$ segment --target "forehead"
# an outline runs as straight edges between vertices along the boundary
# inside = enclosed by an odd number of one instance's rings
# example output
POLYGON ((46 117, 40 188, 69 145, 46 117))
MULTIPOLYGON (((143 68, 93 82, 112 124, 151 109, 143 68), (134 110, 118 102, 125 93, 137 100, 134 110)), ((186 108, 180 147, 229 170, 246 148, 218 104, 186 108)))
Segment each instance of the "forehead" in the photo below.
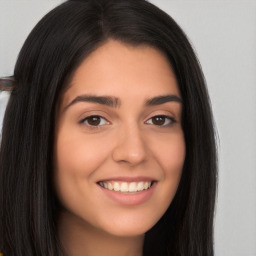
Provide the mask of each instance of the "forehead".
POLYGON ((130 95, 134 97, 138 96, 142 97, 144 96, 149 98, 154 96, 156 94, 165 94, 169 93, 179 95, 179 91, 176 79, 169 62, 166 56, 159 50, 147 45, 132 46, 118 41, 110 40, 96 50, 87 57, 83 61, 74 73, 68 88, 63 98, 63 102, 67 103, 80 94, 88 94, 111 95, 119 97, 130 95))

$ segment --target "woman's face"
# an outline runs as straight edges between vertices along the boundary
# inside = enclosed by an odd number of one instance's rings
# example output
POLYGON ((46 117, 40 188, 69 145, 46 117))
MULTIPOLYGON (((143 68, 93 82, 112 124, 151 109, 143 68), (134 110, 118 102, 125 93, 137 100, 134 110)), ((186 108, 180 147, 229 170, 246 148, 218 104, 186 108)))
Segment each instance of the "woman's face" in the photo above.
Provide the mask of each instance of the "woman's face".
POLYGON ((62 98, 57 119, 55 149, 55 186, 58 197, 63 208, 63 214, 75 221, 76 219, 88 226, 118 236, 134 236, 142 234, 149 230, 162 216, 169 206, 176 192, 180 179, 185 156, 185 147, 183 131, 181 125, 182 104, 176 78, 165 56, 159 51, 148 46, 141 46, 133 47, 116 41, 110 40, 86 58, 78 68, 75 73, 68 89, 62 98))

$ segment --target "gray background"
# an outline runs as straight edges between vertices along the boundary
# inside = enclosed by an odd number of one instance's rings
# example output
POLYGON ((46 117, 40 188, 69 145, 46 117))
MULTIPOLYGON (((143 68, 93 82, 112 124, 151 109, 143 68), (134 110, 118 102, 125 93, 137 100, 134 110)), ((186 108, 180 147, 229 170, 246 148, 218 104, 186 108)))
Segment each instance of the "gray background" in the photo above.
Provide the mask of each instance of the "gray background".
MULTIPOLYGON (((187 34, 195 48, 202 65, 208 85, 219 136, 219 182, 218 197, 215 224, 215 251, 217 256, 256 256, 256 99, 256 1, 236 0, 224 0, 220 1, 206 0, 152 0, 152 2, 167 12, 178 22, 187 34)), ((18 53, 26 37, 37 21, 49 10, 63 1, 59 0, 0 0, 0 76, 12 75, 14 64, 18 53)), ((0 120, 4 109, 5 95, 0 93, 0 120)))

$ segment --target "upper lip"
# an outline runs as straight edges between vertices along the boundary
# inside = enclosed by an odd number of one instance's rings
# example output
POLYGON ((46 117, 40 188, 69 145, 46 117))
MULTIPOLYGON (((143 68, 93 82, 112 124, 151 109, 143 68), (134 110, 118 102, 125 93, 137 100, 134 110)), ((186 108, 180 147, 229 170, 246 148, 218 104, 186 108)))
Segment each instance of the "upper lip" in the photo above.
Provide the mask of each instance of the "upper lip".
POLYGON ((151 177, 145 176, 129 177, 131 176, 117 176, 119 177, 115 176, 117 177, 113 177, 105 178, 104 179, 97 181, 99 182, 116 181, 132 182, 149 181, 156 181, 156 179, 151 177))

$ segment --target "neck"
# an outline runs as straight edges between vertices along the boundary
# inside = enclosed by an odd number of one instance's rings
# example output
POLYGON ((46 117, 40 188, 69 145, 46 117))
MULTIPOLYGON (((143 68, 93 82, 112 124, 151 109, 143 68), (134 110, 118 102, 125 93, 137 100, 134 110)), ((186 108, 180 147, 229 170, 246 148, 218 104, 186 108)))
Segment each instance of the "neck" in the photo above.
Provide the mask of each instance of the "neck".
POLYGON ((58 225, 59 237, 62 244, 65 252, 67 256, 100 256, 104 255, 119 256, 142 256, 144 237, 144 235, 135 236, 129 237, 121 237, 110 234, 93 226, 81 219, 71 214, 72 213, 63 212, 60 216, 58 225))

